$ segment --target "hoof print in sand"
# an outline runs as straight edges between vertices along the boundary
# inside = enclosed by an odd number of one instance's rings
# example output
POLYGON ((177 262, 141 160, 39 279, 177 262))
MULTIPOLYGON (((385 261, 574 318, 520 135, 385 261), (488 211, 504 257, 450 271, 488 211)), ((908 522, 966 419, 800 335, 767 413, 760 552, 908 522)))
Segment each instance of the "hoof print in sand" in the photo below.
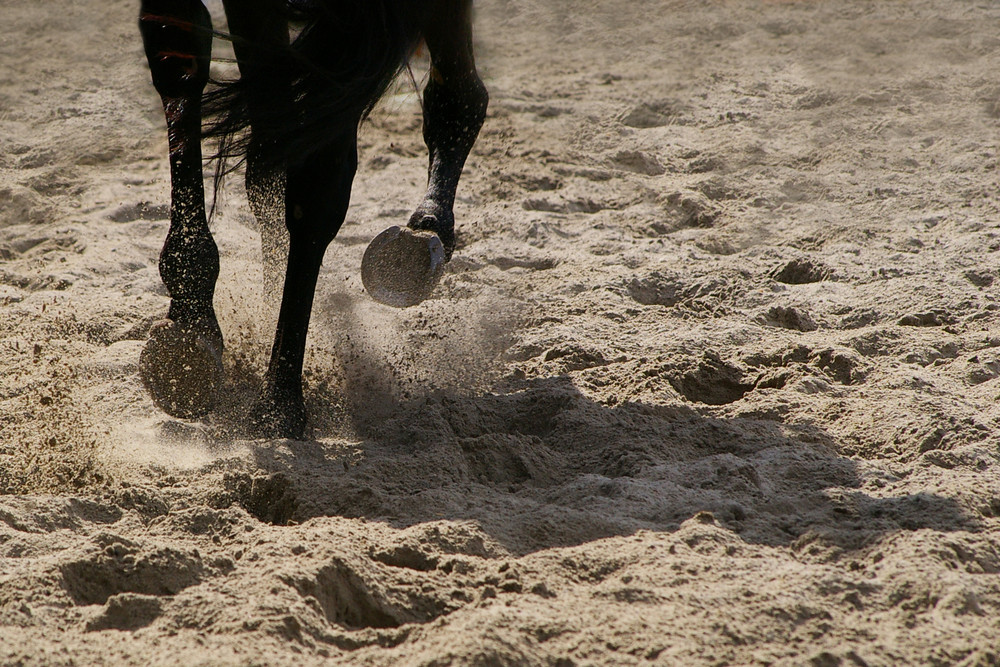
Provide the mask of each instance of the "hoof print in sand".
POLYGON ((478 483, 494 486, 513 488, 530 482, 536 485, 550 485, 553 481, 551 472, 558 469, 553 453, 536 437, 499 434, 487 434, 479 437, 462 439, 460 444, 469 476, 478 483))
POLYGON ((618 152, 611 160, 612 166, 619 169, 641 175, 652 176, 658 176, 665 173, 666 169, 660 161, 654 155, 638 151, 627 150, 618 152))
POLYGON ((122 593, 134 593, 146 595, 174 595, 186 588, 199 583, 204 569, 201 560, 195 552, 190 553, 167 547, 151 549, 143 549, 135 543, 108 535, 102 535, 97 538, 100 551, 62 565, 61 570, 64 588, 75 603, 81 605, 106 604, 112 596, 122 593))
POLYGON ((436 556, 427 553, 422 549, 405 544, 397 545, 392 548, 371 553, 371 558, 376 561, 392 567, 407 569, 423 572, 429 572, 438 568, 439 560, 436 556))
POLYGON ((292 519, 298 507, 297 495, 288 478, 282 474, 253 476, 243 473, 241 474, 226 474, 224 481, 227 491, 215 501, 217 505, 227 505, 235 502, 260 521, 276 525, 287 525, 292 519))
POLYGON ((933 310, 931 311, 907 315, 900 318, 896 323, 901 326, 926 327, 938 327, 957 323, 957 319, 945 311, 941 310, 933 310))
POLYGON ((675 306, 683 297, 680 279, 676 276, 655 271, 643 278, 634 278, 627 284, 626 288, 630 297, 637 302, 644 305, 675 306))
POLYGON ((552 347, 546 351, 543 357, 543 362, 554 362, 563 373, 604 366, 610 363, 603 353, 594 346, 578 343, 566 343, 552 347))
POLYGON ((608 208, 605 203, 586 197, 568 199, 564 198, 528 198, 522 202, 522 209, 529 211, 570 214, 575 213, 595 214, 608 208))
POLYGON ((813 352, 810 359, 810 364, 822 370, 833 380, 840 384, 847 385, 854 385, 863 382, 869 373, 863 358, 855 351, 845 348, 830 348, 813 352))
POLYGON ((111 629, 128 631, 145 627, 153 623, 163 612, 161 600, 158 596, 133 593, 121 593, 109 597, 104 610, 96 617, 87 622, 86 631, 91 632, 111 629))
POLYGON ((995 270, 975 269, 971 269, 964 272, 964 277, 972 284, 980 288, 986 288, 992 286, 996 279, 995 270))
POLYGON ((414 619, 387 600, 348 562, 337 557, 312 574, 285 575, 280 578, 305 598, 312 598, 317 602, 328 622, 355 628, 392 628, 414 619))
POLYGON ((720 214, 720 210, 704 193, 693 191, 679 191, 666 195, 665 200, 665 207, 674 219, 677 226, 683 228, 693 227, 702 228, 711 228, 720 214))
POLYGON ((676 103, 668 100, 662 100, 655 102, 638 104, 627 111, 621 118, 621 123, 626 126, 637 129, 650 129, 669 125, 680 124, 683 109, 676 103))
POLYGON ((798 258, 790 261, 774 270, 771 275, 773 279, 784 284, 795 285, 814 283, 830 279, 833 274, 832 270, 820 263, 806 258, 798 258))
POLYGON ((169 206, 165 204, 154 205, 149 202, 142 201, 136 203, 124 204, 108 214, 107 218, 113 222, 122 223, 128 223, 140 220, 151 221, 156 221, 160 220, 165 221, 169 220, 169 206))
POLYGON ((817 330, 818 326, 809 313, 800 308, 791 306, 772 306, 761 319, 762 323, 768 326, 778 327, 803 332, 809 332, 817 330))
POLYGON ((425 623, 457 609, 455 604, 436 596, 432 588, 422 591, 402 589, 394 584, 399 574, 373 559, 363 561, 335 556, 330 558, 316 570, 279 575, 280 580, 294 589, 312 606, 322 613, 328 623, 354 629, 369 628, 396 628, 408 623, 425 623))
POLYGON ((698 362, 689 360, 687 364, 678 366, 668 374, 669 381, 672 387, 689 401, 711 405, 724 405, 740 400, 744 395, 753 389, 754 385, 742 381, 743 373, 740 369, 726 362, 713 352, 706 352, 698 362))

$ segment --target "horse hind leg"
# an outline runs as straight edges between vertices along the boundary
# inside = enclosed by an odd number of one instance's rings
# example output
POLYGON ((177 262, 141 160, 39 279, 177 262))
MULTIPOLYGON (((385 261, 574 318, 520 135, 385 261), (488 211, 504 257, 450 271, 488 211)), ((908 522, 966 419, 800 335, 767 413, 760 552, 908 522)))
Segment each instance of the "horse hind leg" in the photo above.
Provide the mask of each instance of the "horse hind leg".
POLYGON ((171 187, 170 227, 159 260, 159 272, 171 298, 167 319, 154 325, 140 359, 140 374, 155 403, 168 414, 186 418, 201 416, 213 409, 222 376, 221 355, 224 343, 213 306, 215 285, 219 271, 219 252, 209 229, 205 211, 201 143, 201 95, 208 80, 212 34, 210 15, 200 0, 142 0, 139 25, 154 85, 161 98, 167 122, 171 187))
POLYGON ((283 273, 287 262, 288 234, 284 220, 284 209, 285 173, 272 170, 257 172, 252 161, 248 161, 245 180, 248 202, 258 225, 261 236, 261 245, 263 265, 264 291, 265 299, 270 308, 276 306, 281 295, 283 273))
POLYGON ((434 8, 426 33, 426 40, 431 57, 430 78, 424 93, 424 139, 429 151, 428 188, 424 199, 410 218, 408 225, 411 229, 432 231, 440 237, 449 260, 455 247, 453 206, 462 170, 485 119, 489 96, 476 68, 472 43, 472 0, 440 0, 434 8))
MULTIPOLYGON (((223 0, 230 31, 236 38, 232 43, 242 76, 258 82, 266 102, 251 94, 248 100, 251 133, 261 114, 275 113, 273 107, 278 99, 289 108, 285 114, 291 118, 291 92, 287 77, 276 60, 269 57, 269 49, 279 51, 289 45, 288 23, 281 18, 283 5, 280 0, 223 0)), ((257 156, 251 153, 246 160, 245 184, 249 206, 257 222, 261 238, 265 298, 268 305, 276 307, 281 295, 282 281, 287 258, 288 236, 284 216, 284 197, 286 176, 283 169, 272 166, 262 166, 257 156)))
POLYGON ((456 243, 453 207, 457 188, 464 165, 484 121, 488 102, 488 93, 477 72, 472 45, 472 0, 438 0, 432 8, 426 24, 425 36, 432 62, 429 82, 424 93, 424 139, 429 151, 428 187, 424 198, 412 215, 405 230, 393 226, 375 238, 367 249, 362 267, 363 282, 373 298, 389 305, 406 307, 418 303, 428 296, 442 273, 444 262, 450 260, 456 243))

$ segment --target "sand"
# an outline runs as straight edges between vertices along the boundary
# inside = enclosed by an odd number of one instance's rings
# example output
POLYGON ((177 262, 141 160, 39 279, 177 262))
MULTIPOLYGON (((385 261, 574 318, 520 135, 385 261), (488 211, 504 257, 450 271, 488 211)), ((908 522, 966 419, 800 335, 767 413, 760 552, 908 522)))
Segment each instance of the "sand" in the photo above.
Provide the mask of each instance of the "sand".
POLYGON ((166 137, 135 25, 137 2, 0 0, 0 665, 965 665, 1000 665, 1000 189, 997 177, 1000 83, 1000 5, 979 0, 844 1, 481 0, 476 44, 492 107, 458 194, 459 247, 432 299, 404 311, 375 304, 363 291, 358 266, 368 239, 405 219, 421 197, 425 174, 419 102, 404 80, 361 133, 361 166, 347 223, 328 252, 314 311, 305 371, 310 420, 305 441, 257 440, 243 428, 266 362, 275 313, 264 296, 259 239, 238 178, 231 179, 213 223, 224 263, 216 302, 227 341, 225 398, 217 412, 202 421, 182 422, 159 413, 141 387, 136 366, 149 325, 167 312, 155 262, 167 227, 166 137))

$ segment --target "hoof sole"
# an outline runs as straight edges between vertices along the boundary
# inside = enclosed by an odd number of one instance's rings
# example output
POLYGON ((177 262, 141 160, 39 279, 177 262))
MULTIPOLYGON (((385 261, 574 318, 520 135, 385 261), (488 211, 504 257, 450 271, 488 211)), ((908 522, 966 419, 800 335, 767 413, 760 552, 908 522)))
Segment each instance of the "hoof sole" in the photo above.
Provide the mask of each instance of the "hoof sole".
POLYGON ((221 357, 221 344, 213 341, 212 337, 192 328, 181 326, 169 320, 154 325, 150 332, 150 337, 140 357, 139 368, 141 378, 156 405, 170 416, 187 419, 201 417, 214 409, 223 377, 221 357))
POLYGON ((393 225, 375 237, 366 249, 362 260, 361 275, 364 286, 374 300, 387 305, 400 308, 416 305, 428 297, 441 278, 446 260, 445 250, 441 241, 433 232, 414 230, 393 225))

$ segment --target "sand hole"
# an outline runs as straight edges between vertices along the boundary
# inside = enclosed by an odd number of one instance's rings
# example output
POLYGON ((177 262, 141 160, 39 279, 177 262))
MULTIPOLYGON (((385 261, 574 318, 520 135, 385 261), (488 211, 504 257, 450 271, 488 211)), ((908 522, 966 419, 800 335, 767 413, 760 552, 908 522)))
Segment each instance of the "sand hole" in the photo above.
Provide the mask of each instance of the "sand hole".
POLYGON ((163 612, 161 599, 157 596, 131 593, 121 593, 108 597, 106 607, 101 613, 86 624, 87 632, 111 629, 130 631, 151 625, 163 612))
POLYGON ((712 405, 721 405, 735 402, 740 399, 753 388, 752 384, 742 382, 742 370, 724 361, 715 352, 707 352, 699 361, 685 368, 681 368, 669 374, 669 381, 672 387, 690 401, 712 405))
POLYGON ((410 545, 398 545, 390 549, 374 552, 371 557, 375 560, 389 566, 425 572, 435 570, 440 562, 438 558, 410 545))
POLYGON ((772 274, 774 280, 786 284, 798 285, 819 282, 830 279, 832 273, 831 269, 820 263, 804 258, 798 258, 790 261, 775 270, 772 274))
POLYGON ((352 569, 347 563, 337 559, 311 576, 289 577, 284 580, 305 597, 313 597, 319 604, 328 622, 356 628, 374 627, 379 628, 397 627, 404 622, 387 602, 373 592, 359 574, 352 569))
POLYGON ((221 504, 236 502, 252 515, 263 522, 278 525, 286 525, 292 520, 298 507, 297 495, 289 479, 284 474, 262 475, 252 476, 245 473, 226 475, 224 482, 227 492, 218 500, 221 504))
POLYGON ((148 595, 174 595, 186 588, 199 583, 203 570, 202 560, 194 554, 167 547, 150 550, 141 549, 137 544, 110 536, 102 536, 97 539, 102 551, 98 554, 88 554, 81 558, 64 564, 60 568, 65 589, 77 605, 106 604, 111 596, 123 593, 132 593, 148 595))
MULTIPOLYGON (((280 578, 305 598, 313 598, 328 622, 350 628, 395 628, 407 623, 430 621, 454 609, 451 605, 428 594, 411 591, 403 597, 392 595, 392 586, 382 589, 385 578, 379 572, 361 564, 356 566, 347 560, 335 557, 313 573, 285 575, 280 578)), ((402 560, 411 565, 422 565, 413 569, 421 570, 429 564, 416 563, 412 553, 401 555, 402 560)), ((388 554, 388 559, 393 561, 396 554, 388 554)))

